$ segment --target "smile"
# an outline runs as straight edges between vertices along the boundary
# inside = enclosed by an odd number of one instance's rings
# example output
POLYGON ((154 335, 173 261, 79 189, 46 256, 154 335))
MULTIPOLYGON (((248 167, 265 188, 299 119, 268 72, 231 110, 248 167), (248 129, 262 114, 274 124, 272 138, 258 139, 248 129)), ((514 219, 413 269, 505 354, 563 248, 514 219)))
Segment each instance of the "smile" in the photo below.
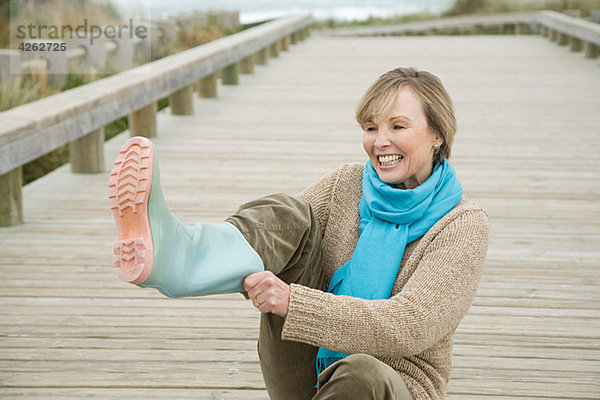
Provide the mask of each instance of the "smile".
POLYGON ((399 162, 403 159, 403 156, 399 155, 387 155, 383 156, 378 156, 378 160, 381 166, 390 166, 395 164, 399 162))

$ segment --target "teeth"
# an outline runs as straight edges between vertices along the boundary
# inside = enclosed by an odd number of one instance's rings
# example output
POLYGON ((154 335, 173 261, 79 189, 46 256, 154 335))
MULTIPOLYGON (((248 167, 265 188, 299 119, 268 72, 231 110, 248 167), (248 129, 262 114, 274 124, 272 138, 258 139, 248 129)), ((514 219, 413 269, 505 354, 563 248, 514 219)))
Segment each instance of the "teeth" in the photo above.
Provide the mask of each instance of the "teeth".
POLYGON ((378 161, 383 165, 391 165, 398 162, 403 159, 403 156, 397 155, 389 155, 385 156, 380 156, 378 157, 378 161))

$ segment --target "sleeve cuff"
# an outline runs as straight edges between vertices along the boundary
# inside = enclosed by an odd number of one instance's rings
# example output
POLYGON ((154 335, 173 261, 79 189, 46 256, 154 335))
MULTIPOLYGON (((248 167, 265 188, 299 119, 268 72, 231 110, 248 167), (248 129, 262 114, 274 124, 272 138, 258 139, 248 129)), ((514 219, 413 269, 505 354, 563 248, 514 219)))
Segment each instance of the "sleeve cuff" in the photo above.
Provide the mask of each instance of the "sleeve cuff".
POLYGON ((296 284, 291 284, 290 304, 282 331, 282 340, 287 340, 298 341, 318 346, 324 337, 323 324, 326 314, 328 299, 332 294, 327 293, 296 284))

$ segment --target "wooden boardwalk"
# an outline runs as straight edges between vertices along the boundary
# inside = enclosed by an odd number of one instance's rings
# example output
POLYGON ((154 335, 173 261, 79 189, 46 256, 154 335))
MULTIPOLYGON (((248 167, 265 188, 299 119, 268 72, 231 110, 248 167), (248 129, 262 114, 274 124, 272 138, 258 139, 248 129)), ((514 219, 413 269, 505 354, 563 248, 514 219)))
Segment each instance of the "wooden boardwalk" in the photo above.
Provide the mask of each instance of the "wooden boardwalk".
MULTIPOLYGON (((600 95, 600 72, 598 61, 587 60, 538 36, 337 38, 315 35, 257 69, 253 75, 241 75, 240 85, 220 87, 219 99, 196 99, 194 117, 174 117, 163 111, 159 116, 157 145, 166 200, 184 222, 221 221, 242 202, 270 192, 296 193, 314 180, 344 162, 366 160, 361 147, 361 133, 353 119, 354 108, 361 94, 378 75, 396 66, 412 65, 440 75, 455 102, 459 124, 452 160, 467 194, 488 209, 492 222, 492 235, 484 276, 475 304, 457 331, 449 400, 600 399, 600 95)), ((126 136, 121 134, 106 145, 106 174, 72 175, 66 166, 24 188, 25 225, 0 230, 0 397, 52 399, 81 398, 267 399, 255 350, 259 314, 239 295, 174 300, 119 282, 112 270, 112 243, 116 235, 106 193, 108 170, 126 136)))

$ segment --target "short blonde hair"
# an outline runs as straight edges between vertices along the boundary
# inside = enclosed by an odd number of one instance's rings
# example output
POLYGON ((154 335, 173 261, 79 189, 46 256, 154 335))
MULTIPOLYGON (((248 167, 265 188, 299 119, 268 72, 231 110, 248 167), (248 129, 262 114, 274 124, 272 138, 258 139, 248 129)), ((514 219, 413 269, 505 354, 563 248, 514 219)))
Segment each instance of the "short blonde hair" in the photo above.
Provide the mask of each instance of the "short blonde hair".
POLYGON ((443 142, 440 147, 434 154, 434 161, 439 162, 450 157, 453 141, 457 128, 452 101, 439 79, 434 75, 425 71, 419 71, 413 68, 397 68, 380 76, 371 86, 363 96, 359 103, 356 113, 356 120, 363 129, 366 122, 371 122, 382 116, 392 107, 400 87, 408 86, 420 97, 429 129, 442 138, 443 142))

